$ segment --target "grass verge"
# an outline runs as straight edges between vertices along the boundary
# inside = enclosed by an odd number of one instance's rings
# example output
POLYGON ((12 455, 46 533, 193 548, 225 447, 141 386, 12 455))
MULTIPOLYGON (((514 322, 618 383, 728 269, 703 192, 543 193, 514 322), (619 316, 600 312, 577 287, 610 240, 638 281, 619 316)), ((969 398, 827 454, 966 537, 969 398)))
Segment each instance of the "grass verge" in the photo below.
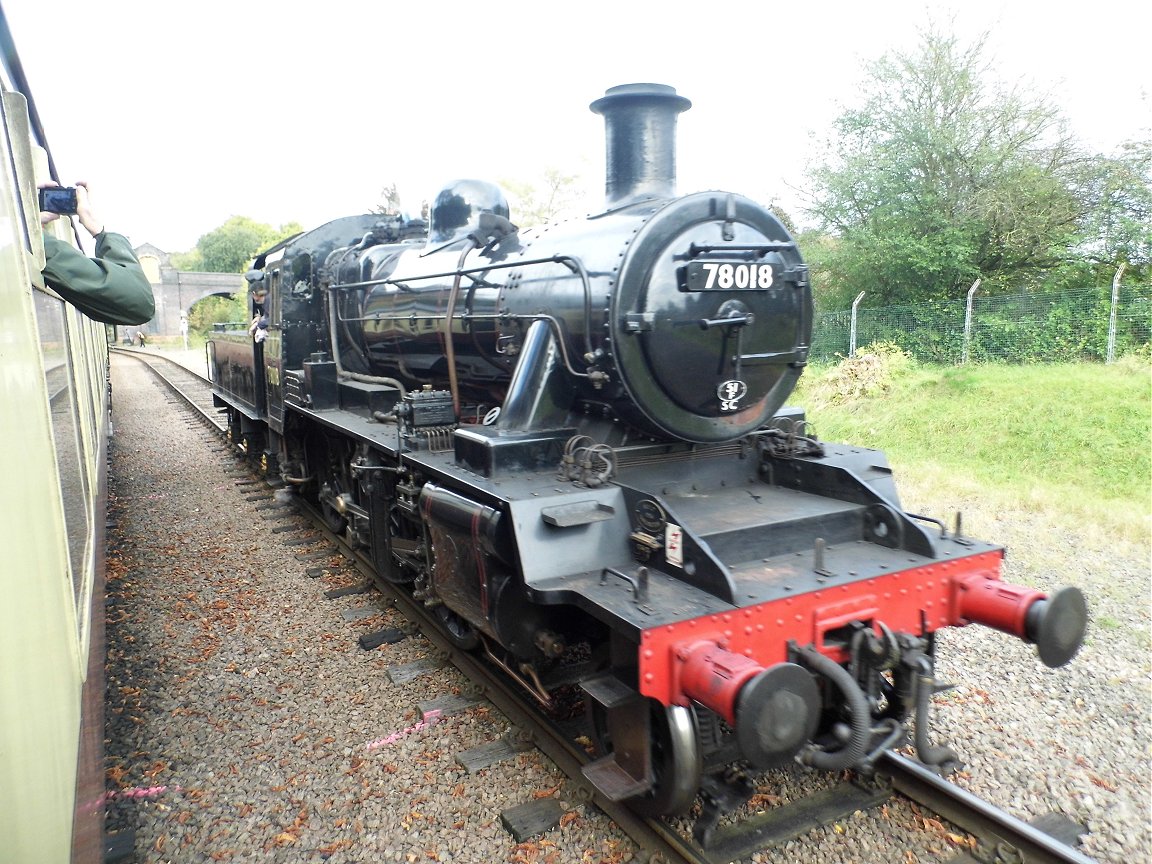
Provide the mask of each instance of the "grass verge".
POLYGON ((1061 516, 1083 526, 1136 543, 1148 543, 1152 526, 1152 371, 1145 360, 1107 365, 972 366, 960 368, 919 366, 891 346, 869 346, 852 359, 805 376, 793 401, 803 405, 821 438, 885 450, 904 495, 906 477, 915 495, 963 502, 978 497, 982 507, 1003 507, 1061 516))

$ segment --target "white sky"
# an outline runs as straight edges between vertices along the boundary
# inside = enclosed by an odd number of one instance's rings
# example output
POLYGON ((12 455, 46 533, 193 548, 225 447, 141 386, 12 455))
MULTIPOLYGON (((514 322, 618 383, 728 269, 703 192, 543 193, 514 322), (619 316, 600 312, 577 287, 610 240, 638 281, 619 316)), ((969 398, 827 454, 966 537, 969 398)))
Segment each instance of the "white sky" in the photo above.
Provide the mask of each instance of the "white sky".
POLYGON ((275 225, 296 220, 307 227, 375 206, 385 185, 397 182, 406 209, 414 212, 452 177, 534 180, 549 166, 586 175, 599 197, 603 187, 603 121, 586 106, 616 84, 649 81, 672 85, 695 105, 679 119, 678 190, 723 189, 794 209, 812 141, 859 91, 863 63, 895 48, 912 50, 930 14, 966 41, 989 31, 988 54, 1005 82, 1023 81, 1061 105, 1082 142, 1101 153, 1152 128, 1152 66, 1147 58, 1152 4, 1104 0, 1073 6, 1012 0, 886 0, 808 3, 588 0, 573 3, 477 0, 273 2, 269 0, 200 0, 196 4, 133 0, 2 0, 64 184, 87 179, 109 228, 169 251, 183 251, 234 214, 275 225))

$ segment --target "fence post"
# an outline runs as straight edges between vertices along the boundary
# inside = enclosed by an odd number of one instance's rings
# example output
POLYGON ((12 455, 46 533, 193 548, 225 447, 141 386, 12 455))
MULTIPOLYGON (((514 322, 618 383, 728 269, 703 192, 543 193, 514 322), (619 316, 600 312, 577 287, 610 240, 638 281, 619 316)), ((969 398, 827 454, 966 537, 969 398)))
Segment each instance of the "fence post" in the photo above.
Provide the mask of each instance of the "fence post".
POLYGON ((961 365, 966 365, 969 360, 969 352, 971 336, 972 317, 974 296, 981 282, 981 278, 977 278, 967 293, 967 300, 965 318, 963 339, 962 358, 961 365))
POLYGON ((1127 263, 1121 263, 1115 274, 1112 285, 1111 302, 1106 358, 1106 364, 1114 363, 1115 355, 1116 324, 1118 301, 1118 292, 1121 278, 1127 263))
POLYGON ((859 304, 867 292, 861 291, 857 296, 854 301, 851 308, 850 335, 849 358, 854 357, 856 350, 857 311, 859 304))

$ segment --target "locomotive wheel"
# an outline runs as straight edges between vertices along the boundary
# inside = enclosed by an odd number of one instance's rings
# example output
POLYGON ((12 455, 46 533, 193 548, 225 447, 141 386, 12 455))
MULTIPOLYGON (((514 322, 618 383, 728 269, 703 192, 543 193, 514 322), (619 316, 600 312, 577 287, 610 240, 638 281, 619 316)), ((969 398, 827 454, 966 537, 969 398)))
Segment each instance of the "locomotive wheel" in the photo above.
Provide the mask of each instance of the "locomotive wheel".
POLYGON ((326 527, 334 534, 342 534, 347 524, 345 518, 333 507, 323 499, 320 503, 321 507, 321 511, 326 527))
POLYGON ((473 627, 460 616, 444 605, 435 606, 433 613, 442 629, 456 648, 465 651, 471 651, 479 645, 479 636, 473 627))
POLYGON ((385 547, 380 568, 381 574, 386 581, 395 584, 409 584, 414 581, 421 571, 414 565, 410 550, 418 546, 423 546, 423 540, 418 525, 407 518, 396 505, 390 505, 387 512, 384 543, 385 547), (401 547, 410 554, 400 554, 401 547))
POLYGON ((337 472, 330 465, 325 472, 319 498, 320 510, 326 525, 333 534, 342 534, 347 524, 347 520, 331 502, 334 499, 339 499, 340 495, 346 491, 337 472), (327 492, 327 496, 322 493, 327 492))
MULTIPOLYGON (((675 816, 686 812, 694 803, 701 780, 702 768, 702 757, 695 714, 690 708, 679 706, 666 707, 656 700, 649 699, 650 715, 650 739, 653 786, 648 792, 625 801, 630 808, 644 816, 675 816)), ((594 703, 592 718, 594 740, 601 753, 611 753, 613 748, 607 728, 607 715, 603 708, 594 703)))

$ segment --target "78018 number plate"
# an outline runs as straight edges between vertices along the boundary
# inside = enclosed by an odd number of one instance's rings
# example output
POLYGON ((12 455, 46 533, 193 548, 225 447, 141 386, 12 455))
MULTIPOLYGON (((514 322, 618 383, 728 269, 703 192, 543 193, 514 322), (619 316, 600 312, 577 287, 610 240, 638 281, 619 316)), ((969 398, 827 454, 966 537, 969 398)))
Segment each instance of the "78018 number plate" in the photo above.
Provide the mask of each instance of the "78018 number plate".
POLYGON ((762 262, 730 262, 710 261, 688 261, 685 270, 684 290, 692 292, 706 291, 753 290, 767 290, 774 286, 775 275, 771 264, 762 262))

